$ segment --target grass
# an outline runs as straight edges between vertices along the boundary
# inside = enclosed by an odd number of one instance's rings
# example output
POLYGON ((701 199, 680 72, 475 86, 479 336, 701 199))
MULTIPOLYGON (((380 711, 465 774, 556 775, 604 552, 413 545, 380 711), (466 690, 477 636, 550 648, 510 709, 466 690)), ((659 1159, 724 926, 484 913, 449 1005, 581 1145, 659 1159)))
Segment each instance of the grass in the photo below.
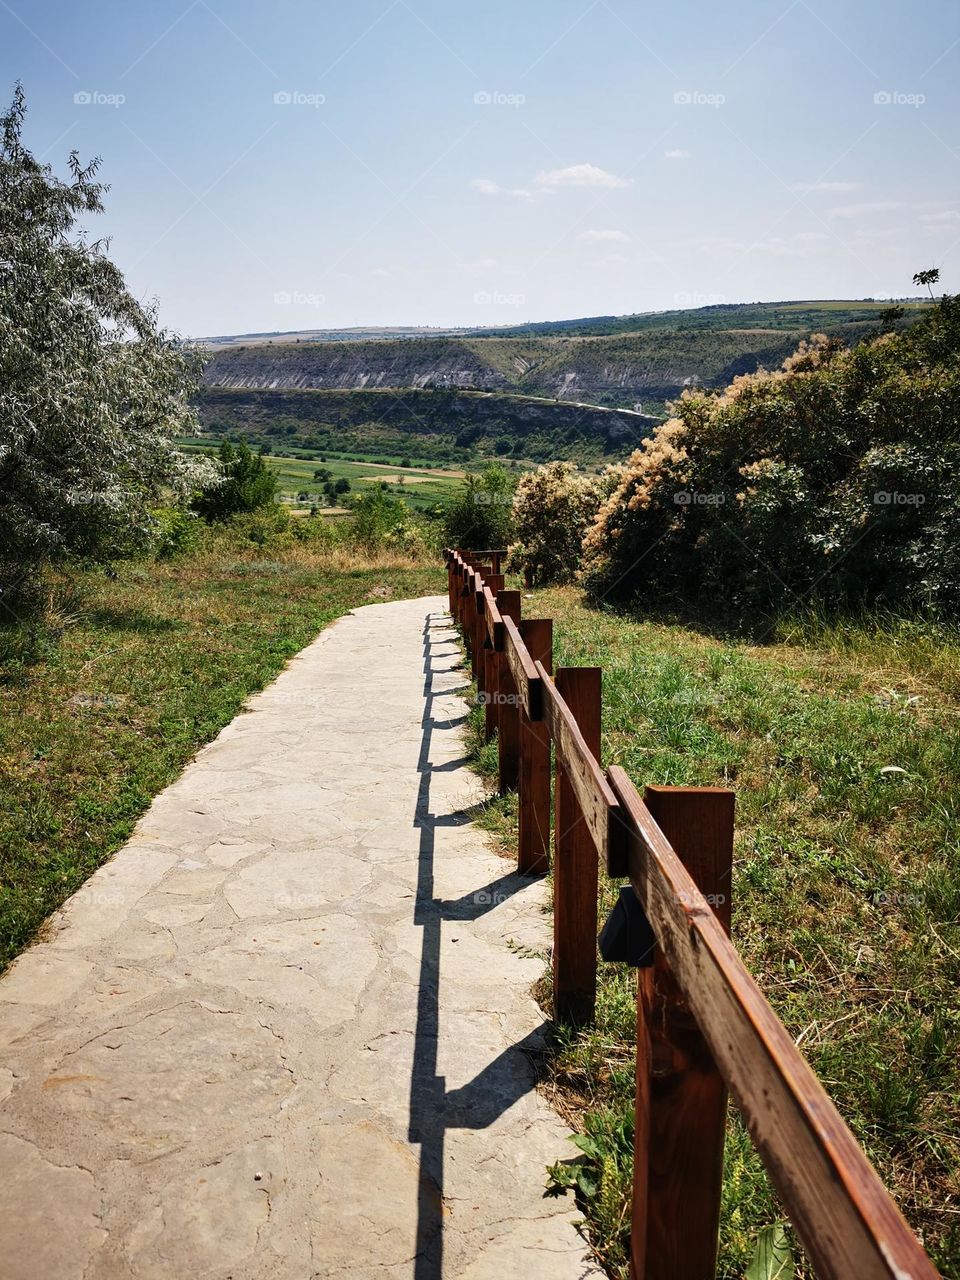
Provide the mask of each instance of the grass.
MULTIPOLYGON (((403 498, 414 511, 421 512, 450 501, 459 492, 464 472, 454 467, 441 468, 418 464, 402 468, 400 456, 383 463, 384 454, 377 454, 378 462, 354 455, 347 459, 328 454, 317 452, 315 457, 304 458, 267 454, 267 464, 278 474, 279 496, 293 507, 308 510, 312 504, 323 506, 325 500, 322 483, 314 479, 315 470, 323 467, 330 472, 332 480, 347 479, 351 487, 348 497, 361 496, 385 481, 389 494, 403 498), (300 492, 308 495, 306 501, 298 502, 300 492)), ((184 441, 179 446, 189 452, 207 451, 215 447, 215 442, 184 441)))
POLYGON ((400 557, 366 560, 343 550, 320 555, 303 548, 275 553, 215 543, 193 558, 165 565, 152 562, 124 564, 113 579, 92 571, 51 583, 52 605, 42 626, 0 626, 0 969, 29 942, 48 915, 124 842, 154 795, 175 778, 196 751, 233 718, 246 698, 274 678, 286 661, 336 617, 371 600, 417 596, 445 590, 444 574, 400 557))
MULTIPOLYGON (((587 608, 573 589, 542 590, 524 600, 525 615, 554 617, 557 665, 602 665, 604 673, 604 763, 623 764, 636 784, 727 785, 736 789, 738 809, 733 895, 733 937, 747 965, 811 1063, 945 1278, 960 1276, 960 1022, 955 996, 960 973, 960 639, 955 631, 888 619, 841 625, 807 619, 779 625, 764 645, 685 623, 624 617, 587 608)), ((563 1028, 549 1074, 559 1102, 591 1147, 584 1164, 590 1195, 579 1192, 594 1246, 614 1276, 626 1275, 628 1168, 622 1150, 633 1099, 634 977, 619 966, 602 965, 596 1024, 579 1033, 563 1028)), ((744 1128, 732 1112, 727 1137, 719 1277, 742 1277, 762 1228, 785 1218, 744 1128)), ((489 805, 485 824, 507 841, 514 840, 515 796, 489 805)), ((477 753, 482 769, 495 765, 488 746, 477 753)), ((603 886, 601 911, 611 904, 616 885, 603 886)), ((797 1274, 811 1275, 801 1258, 797 1274)))

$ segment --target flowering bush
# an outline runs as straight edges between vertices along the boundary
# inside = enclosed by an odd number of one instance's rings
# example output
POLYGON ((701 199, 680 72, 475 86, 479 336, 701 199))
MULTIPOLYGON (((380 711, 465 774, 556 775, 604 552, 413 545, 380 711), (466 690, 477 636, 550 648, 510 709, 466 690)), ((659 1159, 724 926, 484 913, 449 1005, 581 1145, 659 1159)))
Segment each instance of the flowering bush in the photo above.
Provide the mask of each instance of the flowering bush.
POLYGON ((542 466, 520 478, 513 500, 513 518, 518 541, 511 545, 508 566, 512 571, 523 573, 529 586, 571 580, 580 568, 584 533, 596 516, 600 501, 602 486, 600 479, 579 474, 573 463, 557 461, 542 466))
POLYGON ((946 297, 912 328, 845 349, 837 341, 815 336, 777 371, 741 376, 722 392, 689 392, 673 405, 674 415, 628 459, 620 480, 585 537, 585 582, 595 595, 623 598, 644 590, 734 604, 789 605, 812 596, 847 604, 858 600, 960 607, 960 535, 956 518, 960 491, 960 298, 946 297))

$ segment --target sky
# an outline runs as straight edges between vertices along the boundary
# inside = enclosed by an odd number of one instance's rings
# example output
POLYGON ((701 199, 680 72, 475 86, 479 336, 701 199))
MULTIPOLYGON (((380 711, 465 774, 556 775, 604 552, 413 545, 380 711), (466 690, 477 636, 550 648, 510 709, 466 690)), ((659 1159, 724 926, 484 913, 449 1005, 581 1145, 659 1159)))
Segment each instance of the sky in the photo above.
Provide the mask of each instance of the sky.
POLYGON ((137 297, 157 299, 162 324, 186 336, 370 325, 479 326, 762 300, 903 296, 916 270, 937 265, 945 288, 960 291, 960 8, 954 0, 815 0, 740 0, 733 6, 617 0, 272 0, 97 0, 0 0, 0 88, 7 100, 20 80, 28 97, 27 145, 63 176, 69 152, 101 157, 107 209, 86 230, 111 239, 110 251, 137 297))

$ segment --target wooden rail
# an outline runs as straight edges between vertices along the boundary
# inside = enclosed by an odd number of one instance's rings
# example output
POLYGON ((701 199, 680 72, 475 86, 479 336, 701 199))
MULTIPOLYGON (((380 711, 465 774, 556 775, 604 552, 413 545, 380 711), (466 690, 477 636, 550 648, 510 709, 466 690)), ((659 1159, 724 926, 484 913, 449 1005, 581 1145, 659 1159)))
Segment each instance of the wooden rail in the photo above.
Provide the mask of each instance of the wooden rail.
POLYGON ((520 593, 506 590, 500 570, 504 552, 446 551, 450 611, 465 638, 480 699, 487 705, 486 732, 498 735, 501 790, 519 790, 519 870, 546 871, 550 857, 551 745, 556 764, 553 800, 554 943, 552 961, 556 1016, 579 1023, 593 1018, 596 987, 598 872, 628 881, 655 939, 650 962, 638 969, 636 1117, 630 1265, 634 1280, 708 1280, 715 1275, 727 1092, 738 1107, 817 1275, 827 1280, 935 1280, 938 1274, 799 1050, 748 972, 729 938, 734 814, 734 794, 726 789, 648 787, 642 798, 622 768, 601 766, 600 668, 552 668, 551 620, 521 620, 520 593))

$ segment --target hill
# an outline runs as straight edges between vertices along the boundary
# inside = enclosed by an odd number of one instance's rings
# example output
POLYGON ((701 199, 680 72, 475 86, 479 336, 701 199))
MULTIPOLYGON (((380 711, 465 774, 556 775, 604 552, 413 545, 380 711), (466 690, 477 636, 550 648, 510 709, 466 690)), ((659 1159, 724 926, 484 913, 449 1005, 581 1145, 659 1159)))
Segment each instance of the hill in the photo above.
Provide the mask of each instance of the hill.
MULTIPOLYGON (((810 333, 823 332, 851 345, 876 330, 883 303, 867 300, 722 305, 674 312, 550 322, 497 330, 451 331, 393 330, 393 336, 358 336, 376 331, 313 331, 299 335, 252 335, 244 341, 208 340, 213 353, 205 374, 200 411, 208 430, 247 430, 254 420, 264 430, 282 420, 281 431, 301 446, 336 448, 341 428, 350 427, 343 448, 358 448, 363 437, 379 447, 402 446, 404 433, 435 437, 436 446, 462 458, 464 451, 517 453, 530 457, 601 455, 618 452, 618 434, 611 419, 581 410, 580 406, 639 411, 655 419, 665 416, 667 403, 689 387, 715 388, 761 367, 776 368, 810 333), (551 416, 526 402, 531 398, 575 405, 576 414, 551 416), (532 416, 539 418, 537 432, 523 428, 532 416), (438 390, 449 393, 446 399, 422 400, 438 390), (332 392, 352 392, 349 401, 329 397, 332 392), (437 417, 438 408, 449 415, 445 424, 437 417), (396 412, 398 392, 405 412, 396 412)), ((922 312, 924 302, 910 301, 905 324, 922 312)))

